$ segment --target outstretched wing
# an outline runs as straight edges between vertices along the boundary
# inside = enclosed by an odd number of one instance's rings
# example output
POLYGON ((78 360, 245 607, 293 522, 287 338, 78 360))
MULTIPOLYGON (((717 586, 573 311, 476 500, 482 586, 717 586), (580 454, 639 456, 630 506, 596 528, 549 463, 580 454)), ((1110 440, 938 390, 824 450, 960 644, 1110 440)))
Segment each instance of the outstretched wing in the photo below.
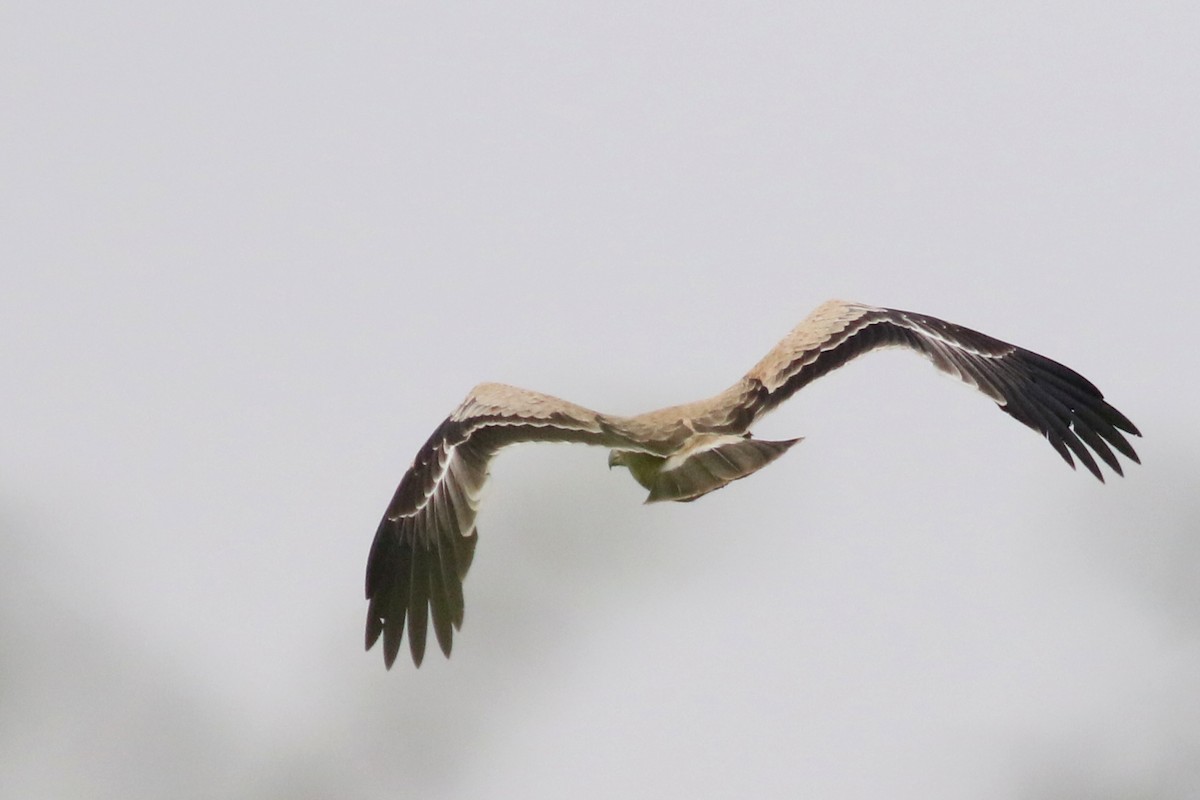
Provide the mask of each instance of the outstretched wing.
POLYGON ((816 309, 742 379, 758 390, 749 409, 755 418, 769 411, 809 383, 862 354, 881 347, 903 346, 921 353, 942 370, 989 395, 1007 414, 1044 435, 1066 462, 1074 468, 1073 454, 1097 479, 1104 480, 1092 451, 1120 476, 1122 468, 1112 448, 1138 464, 1139 459, 1123 433, 1141 436, 1135 425, 1105 400, 1101 392, 1083 376, 1052 359, 955 324, 921 314, 831 300, 816 309))
POLYGON ((601 414, 550 396, 501 384, 483 384, 474 388, 463 403, 433 432, 402 479, 376 533, 367 563, 366 594, 369 604, 366 626, 366 649, 370 649, 382 634, 385 662, 390 669, 397 655, 407 620, 410 650, 414 661, 419 667, 424 653, 428 621, 432 617, 435 635, 444 654, 450 654, 453 630, 461 627, 464 606, 462 583, 471 562, 477 538, 475 522, 480 493, 487 478, 490 459, 500 448, 520 442, 553 441, 628 446, 628 440, 612 431, 601 414))

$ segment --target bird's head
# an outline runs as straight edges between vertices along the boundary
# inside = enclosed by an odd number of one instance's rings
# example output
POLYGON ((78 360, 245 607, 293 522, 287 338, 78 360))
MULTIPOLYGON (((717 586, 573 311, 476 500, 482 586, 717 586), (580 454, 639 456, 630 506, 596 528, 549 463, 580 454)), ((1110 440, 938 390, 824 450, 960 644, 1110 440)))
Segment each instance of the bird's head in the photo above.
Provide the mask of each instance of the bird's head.
POLYGON ((641 452, 625 450, 611 450, 608 459, 609 468, 620 466, 627 468, 636 481, 647 489, 651 488, 665 461, 663 457, 641 452))

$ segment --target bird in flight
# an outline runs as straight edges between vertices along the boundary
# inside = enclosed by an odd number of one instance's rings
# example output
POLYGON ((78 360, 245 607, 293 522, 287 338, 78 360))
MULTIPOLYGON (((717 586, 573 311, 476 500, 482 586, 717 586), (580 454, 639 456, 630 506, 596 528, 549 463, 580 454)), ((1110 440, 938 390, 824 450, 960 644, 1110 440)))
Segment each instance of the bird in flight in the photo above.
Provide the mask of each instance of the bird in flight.
POLYGON ((711 398, 628 417, 603 414, 542 393, 495 383, 478 384, 430 436, 401 480, 377 530, 366 567, 366 596, 369 602, 365 640, 368 651, 382 635, 385 664, 389 669, 396 659, 407 622, 410 653, 418 668, 424 655, 429 619, 442 652, 449 657, 454 631, 462 626, 464 605, 462 585, 477 542, 476 513, 491 458, 505 446, 525 442, 573 442, 609 447, 608 465, 625 467, 648 492, 647 502, 693 500, 751 474, 783 455, 800 440, 769 441, 752 438, 751 424, 811 382, 870 350, 899 346, 921 353, 941 370, 984 392, 1006 413, 1041 434, 1073 469, 1077 458, 1097 479, 1105 480, 1093 453, 1119 476, 1123 469, 1113 449, 1138 464, 1139 458, 1123 433, 1140 436, 1139 430, 1084 377, 1054 360, 964 327, 922 314, 835 300, 822 304, 731 387, 711 398))

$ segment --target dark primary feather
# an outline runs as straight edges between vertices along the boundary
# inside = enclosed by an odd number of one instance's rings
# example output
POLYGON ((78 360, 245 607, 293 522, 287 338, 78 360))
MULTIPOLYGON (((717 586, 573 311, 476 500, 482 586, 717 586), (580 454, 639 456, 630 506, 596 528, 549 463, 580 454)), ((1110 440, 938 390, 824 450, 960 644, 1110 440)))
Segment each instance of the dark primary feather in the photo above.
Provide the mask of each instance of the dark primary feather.
POLYGON ((431 614, 435 636, 444 654, 450 654, 453 630, 461 627, 464 609, 462 582, 471 563, 478 536, 474 526, 476 498, 486 477, 489 454, 478 442, 467 443, 469 425, 449 418, 430 437, 401 482, 377 530, 368 559, 365 594, 369 602, 365 640, 367 650, 383 635, 385 662, 389 668, 397 656, 407 621, 411 654, 418 666, 423 658, 429 618, 431 614))

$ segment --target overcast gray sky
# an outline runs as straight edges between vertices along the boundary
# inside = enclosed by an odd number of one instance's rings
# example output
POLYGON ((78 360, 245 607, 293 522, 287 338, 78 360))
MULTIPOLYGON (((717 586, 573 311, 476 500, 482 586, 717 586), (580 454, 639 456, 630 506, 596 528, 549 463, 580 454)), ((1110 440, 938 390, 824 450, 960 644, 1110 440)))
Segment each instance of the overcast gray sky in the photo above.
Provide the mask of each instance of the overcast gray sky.
POLYGON ((0 263, 0 358, 6 385, 0 403, 0 783, 10 797, 472 797, 1185 798, 1200 786, 1200 437, 1194 325, 1200 243, 1200 13, 1194 3, 428 3, 8 3, 0 11, 0 263), (1143 429, 1142 465, 1104 485, 1068 469, 1040 438, 908 353, 874 354, 815 384, 759 426, 760 436, 808 438, 756 477, 695 503, 642 507, 642 491, 596 449, 545 445, 508 451, 495 463, 454 657, 384 670, 380 652, 362 653, 363 565, 379 516, 417 448, 474 383, 491 379, 531 387, 618 414, 710 395, 731 383, 813 307, 832 296, 942 315, 1065 362, 1088 376, 1143 429))

